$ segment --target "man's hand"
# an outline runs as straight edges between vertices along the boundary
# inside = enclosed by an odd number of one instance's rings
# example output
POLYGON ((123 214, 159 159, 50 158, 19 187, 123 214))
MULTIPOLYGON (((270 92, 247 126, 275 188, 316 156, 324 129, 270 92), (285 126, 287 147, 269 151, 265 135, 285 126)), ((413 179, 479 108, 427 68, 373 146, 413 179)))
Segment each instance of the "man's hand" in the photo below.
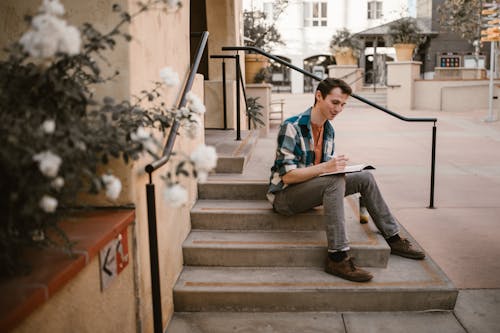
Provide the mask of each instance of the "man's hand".
POLYGON ((345 169, 348 159, 344 155, 340 155, 330 160, 310 167, 300 168, 294 169, 285 174, 282 179, 285 184, 291 184, 303 182, 318 176, 321 174, 331 172, 341 171, 345 169))
POLYGON ((323 168, 324 166, 324 171, 321 173, 325 173, 336 172, 344 170, 347 164, 348 158, 344 155, 340 155, 333 158, 328 161, 322 163, 323 168))

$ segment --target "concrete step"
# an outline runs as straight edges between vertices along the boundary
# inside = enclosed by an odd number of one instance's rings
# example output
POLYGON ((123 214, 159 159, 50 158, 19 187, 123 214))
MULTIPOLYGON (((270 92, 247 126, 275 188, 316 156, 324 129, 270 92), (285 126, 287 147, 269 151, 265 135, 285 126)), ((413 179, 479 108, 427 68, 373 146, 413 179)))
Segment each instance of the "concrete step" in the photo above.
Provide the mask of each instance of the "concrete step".
MULTIPOLYGON (((305 212, 288 216, 275 213, 270 202, 266 200, 229 200, 223 199, 219 200, 205 199, 197 201, 191 210, 191 223, 192 229, 209 230, 256 230, 260 231, 271 230, 294 231, 317 231, 325 229, 323 218, 323 207, 319 206, 305 212)), ((359 220, 359 207, 357 195, 352 195, 344 198, 344 212, 347 223, 353 223, 349 227, 362 231, 367 234, 366 225, 360 225, 359 220)))
POLYGON ((253 152, 255 146, 258 140, 258 131, 254 130, 250 131, 241 131, 241 140, 236 140, 236 130, 219 130, 207 129, 205 132, 205 141, 207 145, 215 146, 218 156, 217 165, 215 169, 215 173, 242 173, 246 164, 249 160, 253 152))
POLYGON ((430 311, 426 312, 414 311, 404 312, 350 312, 346 313, 332 312, 189 312, 175 313, 167 329, 167 333, 210 333, 214 332, 221 333, 249 332, 290 333, 335 333, 358 332, 400 332, 411 333, 434 332, 444 332, 467 333, 452 311, 430 311))
MULTIPOLYGON (((293 232, 277 231, 266 232, 204 231, 192 231, 183 245, 184 264, 194 266, 227 266, 272 267, 302 267, 311 266, 320 267, 324 266, 327 254, 327 246, 326 235, 324 231, 297 231, 293 232)), ((368 234, 360 235, 366 241, 351 241, 351 255, 355 257, 355 261, 359 266, 386 267, 390 252, 390 248, 381 236, 370 230, 368 234)), ((349 232, 349 239, 359 235, 355 232, 349 232)))
POLYGON ((242 180, 235 177, 234 179, 214 180, 209 179, 207 182, 198 185, 198 199, 217 199, 240 200, 266 200, 266 195, 268 187, 268 181, 262 181, 242 180))
MULTIPOLYGON (((183 245, 184 261, 186 265, 228 266, 322 266, 325 260, 327 246, 322 208, 318 207, 307 212, 291 216, 282 216, 273 211, 269 202, 263 201, 199 200, 191 210, 192 231, 183 245)), ((345 210, 346 228, 351 246, 351 253, 359 265, 378 267, 386 267, 390 250, 385 240, 372 224, 360 224, 356 195, 345 198, 345 210)))
POLYGON ((367 283, 358 283, 347 281, 325 273, 322 268, 286 268, 278 267, 270 268, 240 267, 185 267, 174 288, 174 301, 176 312, 205 311, 384 311, 419 311, 435 309, 450 310, 454 308, 458 291, 433 261, 429 258, 419 261, 391 256, 387 268, 369 268, 374 275, 374 279, 367 283))
POLYGON ((281 230, 294 231, 307 230, 311 231, 316 230, 324 230, 324 223, 321 217, 322 209, 316 208, 304 213, 288 216, 277 214, 273 211, 271 203, 266 200, 231 200, 223 199, 219 200, 207 199, 203 199, 197 201, 191 210, 191 225, 193 229, 214 230, 281 230))
POLYGON ((243 333, 345 333, 344 325, 341 313, 323 312, 295 312, 283 313, 269 312, 265 313, 261 312, 257 313, 253 312, 184 312, 180 313, 175 313, 167 329, 166 333, 234 333, 238 332, 243 333))
MULTIPOLYGON (((372 102, 382 106, 385 107, 387 106, 387 98, 386 89, 379 89, 375 92, 374 93, 372 89, 366 89, 366 88, 359 92, 356 92, 356 94, 372 102)), ((360 101, 355 98, 350 98, 347 105, 350 107, 361 107, 368 106, 368 105, 360 101)))

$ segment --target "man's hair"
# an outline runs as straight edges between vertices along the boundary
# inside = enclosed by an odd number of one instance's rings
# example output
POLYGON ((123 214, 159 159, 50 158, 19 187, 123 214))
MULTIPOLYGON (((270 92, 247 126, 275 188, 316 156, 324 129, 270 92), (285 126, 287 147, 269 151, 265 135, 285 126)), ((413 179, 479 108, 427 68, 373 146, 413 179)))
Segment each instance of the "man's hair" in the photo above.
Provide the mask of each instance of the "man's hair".
MULTIPOLYGON (((316 91, 320 91, 321 94, 323 98, 324 98, 330 93, 332 89, 337 88, 337 87, 341 89, 342 93, 349 95, 353 94, 352 93, 352 90, 350 86, 344 81, 340 79, 330 78, 326 78, 328 79, 321 80, 316 89, 316 91)), ((315 98, 314 105, 316 104, 316 96, 315 98)))

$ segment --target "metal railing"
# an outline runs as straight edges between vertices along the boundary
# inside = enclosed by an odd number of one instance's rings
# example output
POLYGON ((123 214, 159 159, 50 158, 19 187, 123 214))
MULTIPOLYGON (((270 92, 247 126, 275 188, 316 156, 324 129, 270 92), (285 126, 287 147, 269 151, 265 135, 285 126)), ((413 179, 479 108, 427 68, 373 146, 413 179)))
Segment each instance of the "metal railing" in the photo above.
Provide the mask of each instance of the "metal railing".
MULTIPOLYGON (((149 182, 146 186, 148 221, 148 231, 150 259, 151 287, 153 315, 154 329, 154 333, 163 333, 160 280, 158 250, 157 224, 155 198, 155 187, 152 181, 152 173, 167 163, 171 155, 177 134, 180 125, 178 121, 173 122, 167 141, 163 150, 161 158, 147 165, 145 169, 149 176, 149 182)), ((201 33, 192 33, 191 36, 201 36, 195 57, 192 64, 177 107, 179 109, 186 105, 186 95, 191 90, 196 72, 199 66, 203 52, 207 43, 209 33, 205 31, 201 33)))
MULTIPOLYGON (((237 53, 236 55, 211 55, 210 58, 218 59, 222 59, 222 80, 223 102, 223 109, 224 129, 227 129, 227 104, 226 81, 226 72, 225 59, 235 59, 236 92, 236 139, 237 141, 241 140, 241 120, 240 122, 241 112, 240 87, 243 93, 244 100, 245 104, 245 111, 248 107, 246 103, 247 103, 246 91, 241 70, 240 57, 237 53)), ((248 119, 248 129, 250 129, 250 119, 248 119)))
MULTIPOLYGON (((413 118, 404 116, 389 110, 386 108, 370 101, 360 96, 353 93, 351 96, 356 99, 394 117, 403 121, 410 122, 433 122, 432 139, 431 166, 430 193, 430 199, 429 208, 434 208, 434 197, 435 175, 435 164, 436 142, 436 134, 437 130, 436 126, 437 118, 428 118, 424 117, 420 118, 413 118)), ((304 70, 290 63, 285 61, 278 57, 270 54, 258 48, 249 46, 225 46, 221 48, 224 51, 248 51, 261 54, 277 62, 318 81, 322 81, 322 78, 304 70)))

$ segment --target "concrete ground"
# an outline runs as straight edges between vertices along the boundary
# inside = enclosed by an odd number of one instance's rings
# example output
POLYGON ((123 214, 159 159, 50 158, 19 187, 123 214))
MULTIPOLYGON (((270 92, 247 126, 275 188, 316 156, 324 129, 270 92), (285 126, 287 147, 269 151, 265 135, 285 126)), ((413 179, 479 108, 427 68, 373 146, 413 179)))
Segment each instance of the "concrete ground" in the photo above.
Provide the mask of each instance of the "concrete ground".
MULTIPOLYGON (((445 272, 460 291, 454 312, 441 315, 434 313, 396 313, 342 314, 343 325, 341 332, 500 332, 500 178, 500 122, 486 123, 487 110, 473 110, 464 113, 393 110, 409 117, 438 117, 437 129, 436 176, 434 210, 429 207, 432 123, 410 123, 399 120, 370 107, 347 108, 333 121, 336 132, 336 154, 347 154, 352 163, 370 163, 378 169, 374 172, 383 194, 396 217, 445 272)), ((261 139, 246 172, 249 179, 262 179, 262 169, 271 166, 277 126, 273 126, 270 137, 261 139)), ((278 94, 273 98, 285 98, 285 117, 301 112, 313 103, 312 94, 296 95, 278 94)))

